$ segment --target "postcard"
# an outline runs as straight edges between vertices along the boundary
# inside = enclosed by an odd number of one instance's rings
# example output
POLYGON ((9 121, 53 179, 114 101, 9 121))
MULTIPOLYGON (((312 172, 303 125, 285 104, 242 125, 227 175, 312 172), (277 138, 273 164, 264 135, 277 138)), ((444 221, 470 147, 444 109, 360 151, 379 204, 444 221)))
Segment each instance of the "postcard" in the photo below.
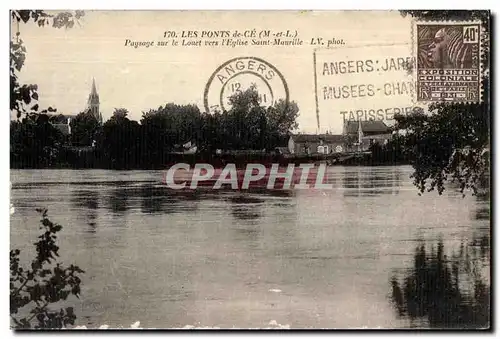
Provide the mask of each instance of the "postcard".
POLYGON ((11 10, 10 69, 10 244, 10 316, 12 329, 277 329, 490 329, 490 241, 490 12, 482 10, 460 11, 299 11, 11 10))

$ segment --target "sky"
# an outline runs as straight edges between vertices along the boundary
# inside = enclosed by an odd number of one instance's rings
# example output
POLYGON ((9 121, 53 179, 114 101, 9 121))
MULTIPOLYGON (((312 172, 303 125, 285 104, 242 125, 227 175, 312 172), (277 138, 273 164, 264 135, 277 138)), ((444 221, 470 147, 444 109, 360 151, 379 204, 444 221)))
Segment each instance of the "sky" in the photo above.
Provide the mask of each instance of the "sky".
POLYGON ((299 105, 299 131, 306 133, 326 132, 341 133, 344 119, 355 116, 357 111, 368 117, 370 109, 382 109, 387 123, 391 124, 390 113, 386 114, 391 107, 406 107, 412 104, 410 95, 369 95, 370 91, 385 91, 384 84, 412 81, 402 69, 367 73, 369 59, 383 67, 387 59, 412 56, 412 23, 410 18, 403 18, 398 11, 333 11, 329 12, 293 11, 274 12, 196 11, 86 11, 79 24, 70 29, 41 28, 32 23, 19 25, 20 35, 27 49, 26 63, 20 74, 21 83, 38 83, 40 107, 56 107, 62 114, 77 114, 85 108, 94 77, 101 102, 100 108, 104 119, 110 118, 115 107, 129 109, 131 118, 139 120, 143 112, 171 102, 178 104, 196 104, 204 111, 203 99, 205 87, 212 73, 225 62, 236 57, 255 57, 265 60, 282 74, 288 86, 290 98, 299 105), (170 31, 180 32, 229 30, 250 31, 254 29, 258 32, 263 30, 296 32, 303 41, 302 46, 159 46, 135 48, 124 44, 127 39, 134 42, 165 41, 164 32, 170 31), (316 68, 313 56, 316 47, 309 43, 316 37, 345 41, 343 45, 337 45, 325 50, 325 45, 316 51, 316 68), (342 61, 351 66, 347 73, 333 75, 332 63, 342 61), (348 97, 334 98, 337 92, 349 92, 348 97), (315 107, 319 108, 320 126, 318 130, 315 107), (316 105, 315 69, 317 94, 318 105, 316 105))

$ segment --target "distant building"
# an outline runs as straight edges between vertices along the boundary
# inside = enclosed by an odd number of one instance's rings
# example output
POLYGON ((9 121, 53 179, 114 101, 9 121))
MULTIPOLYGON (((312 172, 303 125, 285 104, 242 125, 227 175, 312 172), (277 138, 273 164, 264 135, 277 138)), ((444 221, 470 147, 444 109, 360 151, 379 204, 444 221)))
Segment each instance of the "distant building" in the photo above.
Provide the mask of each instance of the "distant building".
POLYGON ((69 123, 69 122, 67 123, 56 123, 52 124, 55 128, 59 130, 64 136, 69 136, 71 133, 71 129, 69 123))
POLYGON ((392 137, 391 129, 382 121, 346 121, 344 124, 343 134, 347 142, 347 147, 349 151, 363 151, 368 150, 371 145, 375 143, 386 144, 392 137))
POLYGON ((344 128, 343 135, 358 135, 359 128, 361 125, 362 132, 364 136, 379 135, 386 134, 390 133, 390 128, 382 121, 379 120, 375 121, 346 121, 344 124, 344 128))
POLYGON ((297 155, 308 155, 327 154, 347 152, 366 151, 374 143, 384 144, 392 138, 391 129, 382 121, 345 121, 342 135, 326 134, 299 134, 291 135, 288 142, 288 152, 297 155))
POLYGON ((182 145, 174 145, 174 150, 170 153, 173 154, 193 154, 197 153, 198 149, 198 148, 195 144, 190 141, 188 141, 188 142, 182 145))
POLYGON ((69 135, 71 134, 71 130, 70 123, 76 116, 77 115, 59 114, 57 115, 50 115, 49 118, 49 122, 65 136, 68 140, 69 142, 69 135))
POLYGON ((292 154, 298 155, 317 154, 326 154, 344 152, 345 150, 345 144, 343 135, 321 134, 296 134, 290 136, 288 143, 288 151, 292 154))
POLYGON ((281 155, 289 155, 290 153, 290 151, 288 147, 275 147, 274 150, 275 153, 281 155))

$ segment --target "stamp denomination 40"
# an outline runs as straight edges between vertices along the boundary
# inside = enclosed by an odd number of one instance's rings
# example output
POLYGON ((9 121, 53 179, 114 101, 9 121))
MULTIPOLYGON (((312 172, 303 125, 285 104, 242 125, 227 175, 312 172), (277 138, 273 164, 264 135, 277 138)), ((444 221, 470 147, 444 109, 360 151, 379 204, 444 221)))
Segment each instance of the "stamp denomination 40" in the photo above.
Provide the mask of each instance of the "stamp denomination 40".
POLYGON ((416 70, 417 74, 417 101, 422 102, 481 102, 481 24, 473 22, 416 22, 414 29, 414 49, 417 61, 416 70))

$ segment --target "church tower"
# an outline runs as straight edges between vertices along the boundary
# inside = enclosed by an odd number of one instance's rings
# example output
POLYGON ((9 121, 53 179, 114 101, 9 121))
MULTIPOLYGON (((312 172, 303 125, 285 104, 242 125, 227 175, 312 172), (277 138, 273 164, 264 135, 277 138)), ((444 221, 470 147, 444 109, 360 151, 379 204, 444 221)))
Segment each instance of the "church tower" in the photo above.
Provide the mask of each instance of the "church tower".
POLYGON ((99 109, 100 102, 99 101, 99 96, 97 92, 95 83, 95 79, 93 79, 92 87, 91 92, 88 99, 88 111, 96 118, 99 123, 102 123, 102 117, 100 112, 99 109))

